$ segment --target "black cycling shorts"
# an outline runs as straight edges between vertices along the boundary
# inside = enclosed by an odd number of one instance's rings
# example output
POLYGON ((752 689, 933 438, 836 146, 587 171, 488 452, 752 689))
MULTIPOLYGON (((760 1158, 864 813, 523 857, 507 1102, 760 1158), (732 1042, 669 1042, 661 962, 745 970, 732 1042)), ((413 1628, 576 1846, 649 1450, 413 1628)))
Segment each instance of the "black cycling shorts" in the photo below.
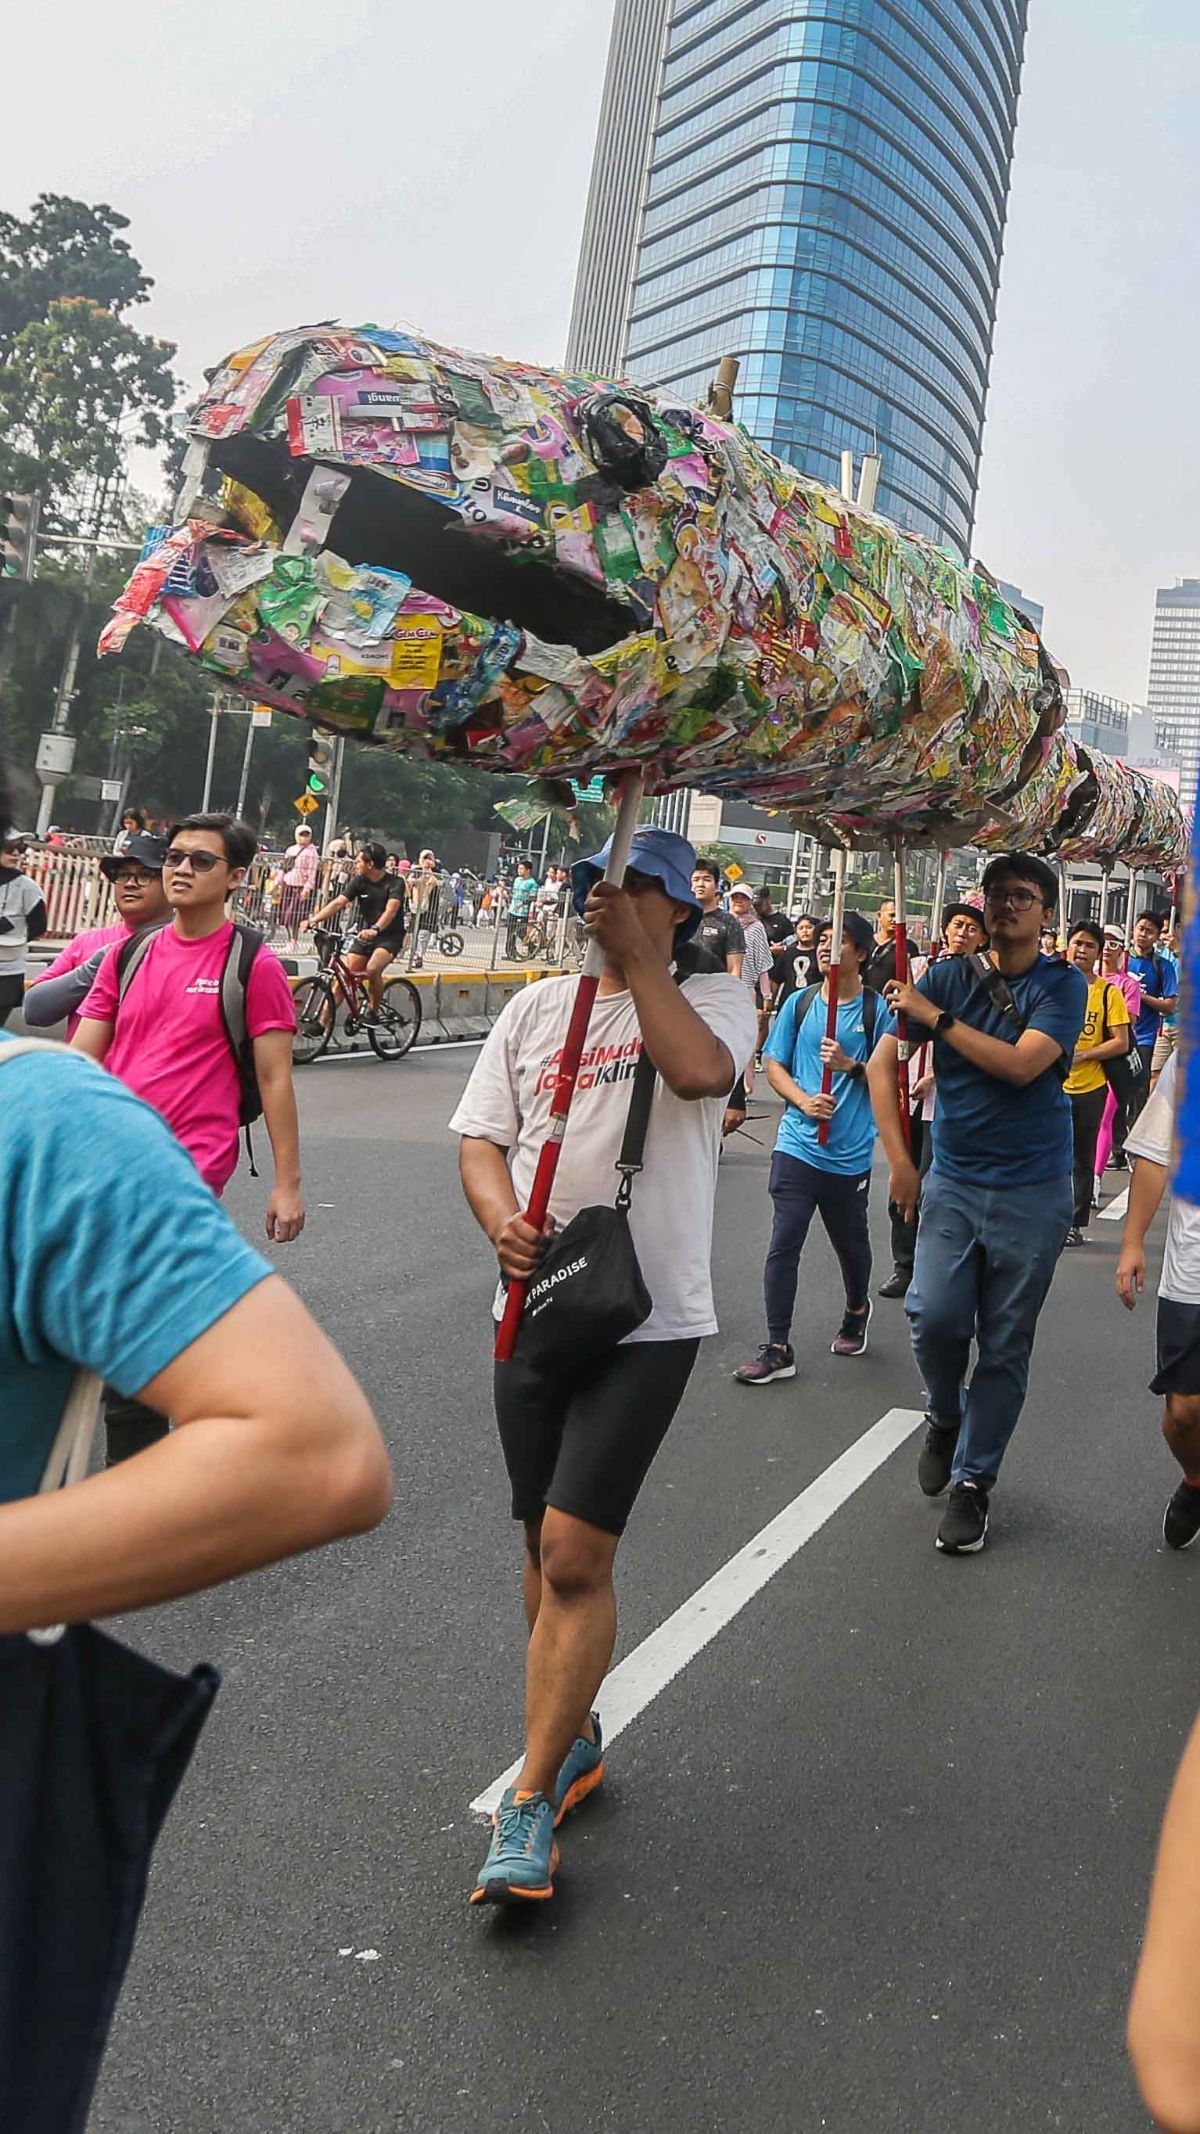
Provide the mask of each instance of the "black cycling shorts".
POLYGON ((515 1359, 494 1369, 494 1398, 501 1441, 512 1490, 512 1517, 524 1521, 535 1520, 547 1506, 620 1536, 654 1458, 678 1409, 695 1361, 700 1341, 693 1339, 623 1344, 590 1365, 555 1369, 515 1359))
POLYGON ((357 935, 348 943, 347 952, 369 959, 372 954, 381 949, 387 949, 393 958, 399 955, 404 945, 404 935, 382 937, 364 940, 361 935, 357 935))
POLYGON ((1200 1306, 1159 1296, 1157 1311, 1157 1370, 1149 1389, 1158 1394, 1200 1395, 1200 1306))

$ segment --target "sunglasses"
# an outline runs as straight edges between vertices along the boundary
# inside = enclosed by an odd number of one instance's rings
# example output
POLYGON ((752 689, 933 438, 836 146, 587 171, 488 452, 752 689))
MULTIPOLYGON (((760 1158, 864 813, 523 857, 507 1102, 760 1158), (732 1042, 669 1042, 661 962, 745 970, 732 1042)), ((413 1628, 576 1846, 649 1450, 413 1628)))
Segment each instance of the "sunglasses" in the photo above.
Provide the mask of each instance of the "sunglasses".
POLYGON ((165 869, 175 871, 188 863, 198 874, 206 874, 218 865, 224 863, 219 857, 203 850, 198 851, 176 848, 171 848, 165 854, 163 864, 165 869))

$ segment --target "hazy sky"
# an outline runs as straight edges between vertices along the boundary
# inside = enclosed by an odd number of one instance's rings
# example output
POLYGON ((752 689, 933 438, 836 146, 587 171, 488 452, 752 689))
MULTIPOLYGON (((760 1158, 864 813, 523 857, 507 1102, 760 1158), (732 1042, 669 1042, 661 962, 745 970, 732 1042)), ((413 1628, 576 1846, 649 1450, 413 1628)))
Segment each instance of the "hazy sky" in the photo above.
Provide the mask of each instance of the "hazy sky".
MULTIPOLYGON (((167 9, 145 0, 49 0, 7 14, 0 208, 20 211, 39 189, 109 200, 132 218, 131 241, 157 285, 144 325, 177 343, 185 382, 236 344, 312 317, 413 321, 438 338, 552 363, 563 355, 611 14, 611 0, 264 0, 167 9)), ((1078 683, 1139 701, 1144 695, 1154 586, 1200 572, 1200 280, 1196 268, 1200 197, 1200 11, 1195 0, 1033 0, 975 545, 990 567, 1047 604, 1046 637, 1078 683)))

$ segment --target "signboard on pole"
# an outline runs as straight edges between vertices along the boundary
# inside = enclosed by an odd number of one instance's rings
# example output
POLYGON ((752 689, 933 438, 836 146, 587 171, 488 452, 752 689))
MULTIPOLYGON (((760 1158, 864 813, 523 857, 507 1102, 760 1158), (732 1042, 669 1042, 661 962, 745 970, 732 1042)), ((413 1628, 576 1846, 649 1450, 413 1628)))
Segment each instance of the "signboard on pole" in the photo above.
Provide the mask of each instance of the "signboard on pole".
POLYGON ((316 811, 319 804, 317 799, 307 791, 294 801, 293 805, 296 811, 306 816, 316 811))

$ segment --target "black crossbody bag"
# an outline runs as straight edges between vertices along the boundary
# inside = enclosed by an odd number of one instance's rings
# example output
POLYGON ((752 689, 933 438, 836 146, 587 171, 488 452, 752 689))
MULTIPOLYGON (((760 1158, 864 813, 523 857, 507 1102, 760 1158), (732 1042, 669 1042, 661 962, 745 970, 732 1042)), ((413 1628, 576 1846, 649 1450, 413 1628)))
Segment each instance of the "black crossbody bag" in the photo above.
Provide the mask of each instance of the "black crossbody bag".
POLYGON ((540 1366, 567 1366, 595 1359, 622 1341, 649 1317, 652 1307, 630 1231, 629 1218, 634 1176, 641 1171, 657 1071, 644 1045, 635 1069, 624 1135, 616 1165, 621 1181, 614 1203, 584 1207, 550 1242, 536 1274, 528 1284, 524 1312, 515 1348, 515 1358, 540 1366))
MULTIPOLYGON (((1145 1062, 1134 1041, 1134 1025, 1132 1020, 1128 1027, 1128 1040, 1126 1052, 1099 1062, 1120 1107, 1141 1096, 1145 1082, 1145 1062)), ((1111 986, 1111 980, 1106 987, 1101 1042, 1108 1042, 1111 1036, 1108 1018, 1108 991, 1111 986)))

